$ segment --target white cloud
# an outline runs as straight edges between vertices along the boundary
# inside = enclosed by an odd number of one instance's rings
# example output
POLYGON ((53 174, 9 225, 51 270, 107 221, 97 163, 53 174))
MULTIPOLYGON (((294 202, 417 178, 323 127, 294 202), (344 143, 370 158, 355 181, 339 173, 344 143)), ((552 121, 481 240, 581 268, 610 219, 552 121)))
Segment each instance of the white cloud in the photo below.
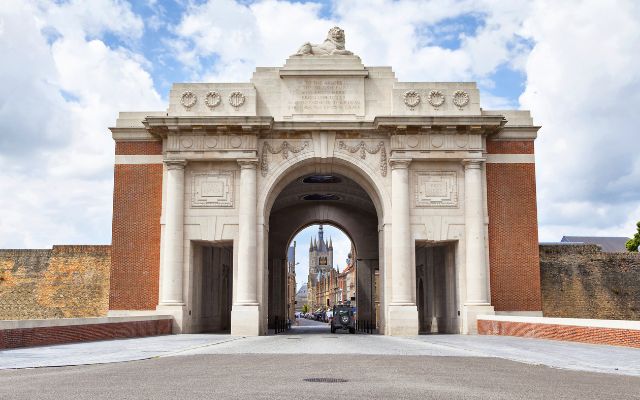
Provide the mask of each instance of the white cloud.
MULTIPOLYGON (((321 5, 314 3, 291 3, 284 1, 266 0, 247 5, 231 0, 211 0, 204 3, 189 7, 174 31, 177 37, 168 41, 177 58, 192 75, 193 80, 212 81, 247 81, 257 66, 279 66, 306 41, 321 42, 329 28, 337 24, 344 28, 347 34, 347 48, 359 55, 367 65, 392 65, 399 79, 407 81, 427 80, 450 81, 489 80, 489 76, 502 64, 521 67, 523 55, 529 50, 514 33, 519 32, 529 3, 521 0, 499 7, 490 2, 440 0, 429 2, 408 0, 342 1, 334 3, 333 20, 321 16, 321 5), (473 35, 461 35, 459 48, 449 49, 432 44, 440 33, 436 24, 466 15, 471 15, 483 22, 473 35), (421 29, 424 25, 435 26, 434 31, 421 29)), ((486 102, 491 106, 497 102, 486 102)))
MULTIPOLYGON (((329 28, 337 24, 346 29, 347 48, 361 56, 366 65, 392 65, 400 81, 478 81, 483 88, 482 103, 485 108, 517 108, 512 99, 492 94, 494 71, 506 65, 525 72, 528 79, 519 106, 531 110, 536 123, 543 126, 536 144, 541 240, 558 240, 562 234, 627 235, 634 231, 634 222, 640 218, 640 159, 637 154, 640 95, 640 24, 640 5, 631 0, 611 2, 585 1, 553 2, 546 0, 497 2, 490 0, 398 0, 369 0, 335 1, 330 18, 322 15, 321 4, 266 0, 253 3, 215 0, 203 3, 189 2, 171 37, 157 37, 188 73, 182 80, 247 81, 256 66, 278 66, 305 41, 321 42, 329 28), (438 46, 441 36, 456 40, 449 24, 459 25, 457 18, 470 16, 479 22, 477 29, 456 35, 460 45, 452 49, 438 46)), ((167 107, 153 87, 150 61, 133 50, 147 28, 156 30, 168 24, 162 2, 148 1, 154 12, 147 16, 136 15, 129 4, 121 0, 71 1, 62 2, 5 0, 0 10, 0 52, 12 62, 0 62, 0 194, 0 247, 49 246, 53 243, 108 242, 110 235, 113 144, 106 127, 113 124, 119 110, 160 109, 167 107)))
POLYGON ((640 103, 640 54, 636 51, 640 46, 640 5, 631 1, 619 1, 614 8, 607 2, 583 2, 577 7, 572 3, 540 1, 525 22, 525 31, 536 43, 526 63, 527 82, 526 89, 520 100, 523 107, 531 109, 535 122, 543 126, 536 144, 539 206, 542 240, 559 240, 562 234, 584 235, 588 234, 627 235, 632 234, 636 219, 640 219, 638 208, 640 201, 640 167, 637 127, 640 123, 640 116, 635 109, 640 103))
POLYGON ((113 143, 106 127, 113 125, 119 109, 161 108, 165 107, 152 85, 152 79, 142 66, 146 63, 142 57, 120 48, 109 48, 98 36, 109 32, 125 40, 138 40, 142 31, 142 20, 132 13, 128 4, 116 1, 54 3, 10 1, 0 9, 1 40, 0 53, 11 55, 11 62, 0 64, 0 168, 4 171, 0 178, 0 247, 48 247, 53 244, 76 243, 110 243, 110 233, 113 166, 113 143))
POLYGON ((98 37, 107 32, 118 36, 125 40, 132 39, 138 39, 142 36, 144 25, 140 17, 133 13, 129 4, 121 0, 94 0, 90 1, 74 0, 57 4, 44 0, 38 0, 37 4, 40 12, 39 18, 43 24, 56 30, 63 37, 91 38, 98 37))

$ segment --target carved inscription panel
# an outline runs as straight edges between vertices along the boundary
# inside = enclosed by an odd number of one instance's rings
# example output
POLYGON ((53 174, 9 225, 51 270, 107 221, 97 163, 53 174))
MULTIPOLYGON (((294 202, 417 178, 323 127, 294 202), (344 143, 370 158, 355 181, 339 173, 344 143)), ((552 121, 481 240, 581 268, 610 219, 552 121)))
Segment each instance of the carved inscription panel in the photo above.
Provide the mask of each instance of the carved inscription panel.
POLYGON ((192 194, 191 207, 196 208, 229 208, 233 207, 233 171, 219 171, 221 172, 201 173, 193 174, 192 179, 192 194))
POLYGON ((320 115, 324 114, 333 115, 341 114, 364 115, 365 110, 364 91, 364 78, 360 77, 297 77, 295 78, 285 78, 285 88, 283 102, 286 106, 285 114, 289 115, 300 114, 320 115))
POLYGON ((458 196, 457 173, 454 171, 417 171, 414 176, 415 180, 415 207, 442 207, 449 208, 458 206, 458 196))

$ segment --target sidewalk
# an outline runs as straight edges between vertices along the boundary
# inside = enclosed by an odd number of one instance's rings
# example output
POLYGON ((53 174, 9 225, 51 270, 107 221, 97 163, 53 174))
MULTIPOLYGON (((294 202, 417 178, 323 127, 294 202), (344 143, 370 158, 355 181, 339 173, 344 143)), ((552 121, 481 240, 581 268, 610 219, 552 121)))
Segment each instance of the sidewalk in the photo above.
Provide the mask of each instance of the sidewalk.
POLYGON ((450 335, 432 335, 409 337, 393 337, 377 335, 351 334, 332 334, 319 327, 296 327, 289 334, 255 337, 236 337, 227 335, 200 334, 163 336, 8 350, 0 351, 0 369, 8 369, 96 364, 130 361, 161 357, 233 354, 331 354, 445 357, 495 357, 530 364, 573 370, 640 376, 640 349, 600 345, 596 345, 514 337, 450 335))

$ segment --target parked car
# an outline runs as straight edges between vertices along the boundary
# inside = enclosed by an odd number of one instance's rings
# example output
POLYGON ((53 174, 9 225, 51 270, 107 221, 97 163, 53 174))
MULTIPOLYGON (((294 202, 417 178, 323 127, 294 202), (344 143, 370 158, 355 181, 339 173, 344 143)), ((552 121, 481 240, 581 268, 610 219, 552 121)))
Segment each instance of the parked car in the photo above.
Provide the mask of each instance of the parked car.
POLYGON ((341 329, 348 330, 350 334, 355 334, 355 320, 353 310, 350 305, 339 304, 333 307, 333 317, 331 320, 331 333, 335 333, 337 329, 341 329))

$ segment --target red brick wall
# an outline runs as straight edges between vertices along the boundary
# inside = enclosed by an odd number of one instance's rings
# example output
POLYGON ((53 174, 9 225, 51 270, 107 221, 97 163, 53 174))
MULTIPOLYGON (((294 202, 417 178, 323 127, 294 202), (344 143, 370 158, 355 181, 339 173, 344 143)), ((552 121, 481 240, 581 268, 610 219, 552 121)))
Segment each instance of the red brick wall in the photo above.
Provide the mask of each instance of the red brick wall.
POLYGON ((115 151, 115 155, 162 155, 162 141, 145 141, 125 142, 119 141, 121 142, 116 142, 115 151))
MULTIPOLYGON (((497 311, 541 311, 540 271, 539 264, 536 196, 535 163, 487 163, 486 167, 489 228, 490 279, 492 304, 497 311)), ((526 154, 533 151, 533 143, 524 141, 500 142, 488 141, 487 148, 491 154, 526 154)))
MULTIPOLYGON (((109 309, 116 310, 155 309, 158 302, 159 268, 160 258, 160 221, 162 201, 162 180, 163 166, 159 164, 115 164, 112 237, 112 262, 111 267, 109 309)), ((117 151, 162 151, 157 142, 117 142, 117 151)))
POLYGON ((534 154, 534 141, 487 141, 487 152, 490 154, 534 154))
POLYGON ((494 335, 527 337, 578 342, 597 344, 601 344, 634 347, 640 348, 640 331, 636 330, 593 327, 584 327, 564 325, 543 324, 503 321, 477 320, 478 334, 485 335, 494 335))
POLYGON ((162 320, 140 321, 63 326, 0 330, 0 349, 59 344, 112 339, 139 337, 171 334, 172 324, 171 318, 162 320))

